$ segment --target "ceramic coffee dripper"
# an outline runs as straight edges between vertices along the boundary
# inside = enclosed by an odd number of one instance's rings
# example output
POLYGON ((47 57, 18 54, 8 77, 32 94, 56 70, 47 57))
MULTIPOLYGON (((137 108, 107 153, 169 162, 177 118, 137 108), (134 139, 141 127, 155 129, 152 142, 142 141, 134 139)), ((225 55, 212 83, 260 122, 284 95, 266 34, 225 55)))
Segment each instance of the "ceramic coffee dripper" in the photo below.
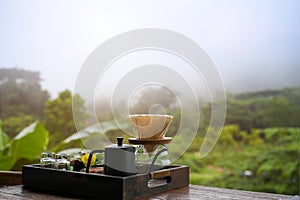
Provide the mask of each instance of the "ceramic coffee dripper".
POLYGON ((173 116, 169 115, 151 114, 137 114, 133 115, 129 115, 128 117, 131 123, 132 128, 134 132, 136 138, 130 138, 129 141, 132 144, 139 144, 143 145, 144 148, 151 158, 152 154, 156 149, 159 144, 167 144, 173 139, 171 138, 166 138, 165 135, 172 121, 173 117, 173 116))
POLYGON ((138 114, 134 115, 129 115, 128 117, 130 121, 136 137, 139 140, 159 139, 163 139, 172 121, 173 117, 170 115, 149 114, 148 114, 138 114))

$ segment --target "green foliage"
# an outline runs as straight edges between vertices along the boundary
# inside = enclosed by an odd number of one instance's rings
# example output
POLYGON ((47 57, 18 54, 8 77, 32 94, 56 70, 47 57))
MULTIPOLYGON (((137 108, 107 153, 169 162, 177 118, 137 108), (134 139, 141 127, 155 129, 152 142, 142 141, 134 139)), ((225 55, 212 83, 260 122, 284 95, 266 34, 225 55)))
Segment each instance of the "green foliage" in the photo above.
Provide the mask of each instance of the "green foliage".
POLYGON ((38 72, 31 71, 14 68, 2 68, 0 71, 0 94, 1 98, 0 105, 0 117, 3 121, 3 130, 7 133, 10 138, 12 138, 20 131, 25 127, 37 120, 41 120, 43 118, 43 114, 45 103, 49 96, 47 92, 42 90, 40 86, 40 76, 38 72))
MULTIPOLYGON (((228 95, 227 104, 226 118, 225 125, 235 124, 239 125, 241 129, 250 132, 252 128, 280 127, 300 127, 300 87, 296 88, 291 88, 280 90, 270 90, 258 92, 241 94, 235 95, 228 95)), ((208 124, 207 120, 211 119, 210 118, 210 111, 211 105, 208 105, 202 108, 203 115, 201 124, 208 124)))
POLYGON ((35 121, 37 120, 33 117, 33 116, 21 113, 16 116, 7 117, 3 122, 3 131, 7 133, 9 133, 9 137, 12 138, 18 133, 25 127, 29 125, 35 121))
MULTIPOLYGON (((36 163, 39 156, 41 152, 45 151, 47 148, 49 137, 48 131, 44 127, 41 122, 35 122, 21 131, 17 136, 10 141, 8 141, 8 137, 6 135, 2 130, 0 126, 0 170, 20 170, 23 164, 28 163, 36 163)), ((121 134, 126 138, 123 132, 119 130, 119 128, 114 121, 108 121, 100 124, 101 130, 98 124, 95 124, 77 132, 67 138, 58 144, 50 150, 57 152, 71 148, 76 147, 76 149, 72 149, 71 152, 77 151, 78 153, 78 148, 85 148, 82 141, 88 146, 93 146, 96 148, 105 148, 98 145, 109 142, 115 142, 116 137, 121 134), (107 137, 113 141, 106 140, 107 137)), ((123 124, 122 128, 126 128, 126 124, 123 124)))
MULTIPOLYGON (((203 159, 199 159, 197 152, 194 147, 190 148, 176 163, 189 165, 191 169, 191 183, 219 187, 247 190, 276 193, 289 194, 299 194, 299 149, 300 133, 299 128, 277 128, 253 129, 249 134, 243 131, 236 125, 224 126, 222 134, 217 144, 211 153, 203 159), (252 171, 252 176, 244 176, 243 173, 246 169, 252 171)), ((198 142, 198 147, 202 144, 198 142)), ((197 144, 192 144, 196 146, 197 144)))
POLYGON ((67 133, 72 133, 76 131, 76 129, 73 122, 72 107, 72 96, 70 91, 66 90, 66 91, 61 92, 57 98, 53 100, 49 99, 46 104, 45 115, 45 125, 51 134, 55 134, 58 133, 62 134, 67 133))
POLYGON ((73 117, 72 106, 72 100, 75 101, 76 107, 80 109, 76 111, 78 116, 79 115, 83 117, 80 121, 84 123, 87 116, 85 112, 84 102, 78 95, 73 98, 71 92, 67 90, 61 92, 57 98, 53 100, 48 100, 46 104, 45 115, 45 125, 50 132, 51 138, 49 145, 50 148, 54 147, 58 143, 76 131, 76 129, 73 117))
MULTIPOLYGON (((274 91, 270 90, 266 91, 233 95, 228 95, 226 123, 218 142, 211 153, 203 159, 199 159, 199 149, 203 142, 210 120, 211 105, 209 104, 201 107, 200 125, 197 136, 188 150, 176 163, 183 165, 189 165, 191 169, 191 183, 220 187, 267 192, 290 194, 299 194, 299 139, 300 133, 298 128, 287 128, 291 127, 300 127, 300 87, 274 91), (252 171, 252 176, 246 176, 242 174, 246 170, 252 171)), ((37 162, 38 155, 45 150, 59 151, 67 148, 90 147, 100 149, 111 142, 115 142, 117 136, 127 137, 113 121, 100 122, 101 129, 96 125, 85 127, 87 117, 83 100, 78 95, 72 96, 71 92, 67 90, 60 93, 57 99, 47 101, 46 110, 44 105, 48 97, 48 93, 41 90, 39 83, 39 73, 16 69, 0 69, 0 116, 3 120, 3 132, 0 125, 0 168, 5 170, 18 169, 26 162, 37 162), (11 138, 23 128, 36 119, 43 120, 50 134, 39 121, 26 128, 9 141, 8 137, 4 132, 8 133, 11 138), (73 118, 74 111, 79 117, 77 127, 84 128, 77 132, 73 118), (72 102, 76 110, 72 111, 72 102)), ((161 104, 174 114, 174 120, 166 136, 175 137, 181 121, 180 110, 176 107, 178 103, 172 94, 162 88, 151 88, 147 91, 140 91, 139 96, 130 108, 133 113, 146 113, 151 109, 160 109, 160 107, 150 107, 154 104, 161 104)), ((191 132, 185 129, 181 136, 183 140, 177 140, 176 148, 170 149, 170 155, 175 156, 181 155, 184 145, 185 135, 191 132)), ((110 105, 108 101, 98 111, 99 115, 98 119, 104 120, 111 117, 111 110, 102 111, 110 105)), ((120 102, 120 107, 126 104, 120 102)), ((195 119, 190 119, 191 124, 195 119)))
POLYGON ((8 143, 9 139, 6 133, 4 131, 3 133, 2 126, 2 122, 0 119, 0 154, 1 156, 2 152, 5 148, 8 143))
POLYGON ((266 101, 265 110, 262 119, 266 127, 279 126, 289 126, 300 125, 298 124, 294 124, 291 120, 292 117, 294 112, 292 104, 287 100, 282 98, 273 98, 266 101))
POLYGON ((110 120, 108 121, 102 122, 99 124, 97 123, 84 128, 66 138, 53 148, 52 151, 60 151, 64 149, 71 148, 85 147, 83 146, 83 142, 84 143, 86 147, 95 147, 95 149, 101 148, 105 148, 100 146, 102 143, 102 145, 108 142, 116 143, 116 138, 119 136, 126 138, 130 137, 120 130, 120 128, 124 129, 128 128, 128 124, 125 123, 117 125, 114 120, 110 120))
POLYGON ((19 159, 23 159, 32 160, 38 158, 41 152, 45 150, 48 143, 48 132, 40 122, 35 122, 21 131, 16 137, 12 139, 2 152, 0 159, 1 166, 0 167, 3 170, 8 170, 12 169, 15 164, 19 159))

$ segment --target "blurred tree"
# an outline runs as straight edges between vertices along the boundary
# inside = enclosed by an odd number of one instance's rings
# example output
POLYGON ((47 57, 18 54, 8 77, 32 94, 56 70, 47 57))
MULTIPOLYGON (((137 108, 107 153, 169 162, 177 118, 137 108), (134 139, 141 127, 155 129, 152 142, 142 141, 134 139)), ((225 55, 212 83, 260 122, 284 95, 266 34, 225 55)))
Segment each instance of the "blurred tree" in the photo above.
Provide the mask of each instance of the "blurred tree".
POLYGON ((229 95, 227 101, 226 124, 238 124, 242 130, 246 130, 250 132, 252 128, 280 127, 299 127, 300 125, 299 116, 300 118, 300 88, 298 87, 296 88, 291 88, 273 91, 268 90, 259 92, 241 94, 239 95, 229 95))
POLYGON ((41 81, 39 72, 31 71, 15 68, 0 68, 0 117, 3 121, 3 128, 10 137, 14 136, 16 134, 23 128, 33 122, 34 120, 43 118, 43 114, 45 103, 49 97, 49 95, 47 91, 42 90, 39 82, 41 81))
POLYGON ((21 130, 33 123, 36 119, 31 115, 21 113, 16 116, 7 117, 3 122, 3 131, 10 134, 8 134, 10 138, 12 138, 18 134, 21 130))
MULTIPOLYGON (((50 136, 49 146, 50 148, 67 137, 76 132, 75 124, 73 119, 72 104, 72 98, 76 105, 77 111, 82 118, 79 122, 84 123, 88 115, 85 112, 85 108, 83 99, 79 95, 75 95, 73 99, 71 92, 66 90, 61 92, 57 98, 53 100, 49 99, 46 104, 45 115, 45 127, 49 130, 50 136)), ((78 125, 81 126, 81 124, 78 125)))
POLYGON ((263 126, 261 123, 261 114, 263 110, 264 101, 260 99, 255 98, 253 99, 239 100, 233 99, 229 99, 227 102, 226 123, 227 124, 238 124, 241 128, 241 129, 249 131, 254 127, 259 128, 263 126))
MULTIPOLYGON (((97 120, 100 122, 106 121, 112 119, 112 113, 111 104, 109 98, 105 97, 98 97, 95 101, 95 109, 97 117, 97 120)), ((92 104, 91 106, 90 104, 90 110, 92 111, 94 109, 92 104)), ((123 105, 122 100, 120 103, 120 106, 123 105)))
POLYGON ((285 99, 281 98, 273 98, 266 101, 265 109, 262 118, 264 123, 266 127, 270 127, 274 126, 281 127, 288 126, 292 126, 294 125, 290 123, 293 121, 290 121, 293 114, 292 106, 290 102, 285 99))
POLYGON ((0 118, 4 119, 10 116, 15 116, 20 113, 29 114, 41 119, 43 116, 43 112, 46 100, 49 98, 49 94, 45 91, 42 90, 39 82, 41 81, 39 72, 25 70, 21 69, 13 68, 2 68, 0 71, 0 95, 1 99, 0 104, 0 118))

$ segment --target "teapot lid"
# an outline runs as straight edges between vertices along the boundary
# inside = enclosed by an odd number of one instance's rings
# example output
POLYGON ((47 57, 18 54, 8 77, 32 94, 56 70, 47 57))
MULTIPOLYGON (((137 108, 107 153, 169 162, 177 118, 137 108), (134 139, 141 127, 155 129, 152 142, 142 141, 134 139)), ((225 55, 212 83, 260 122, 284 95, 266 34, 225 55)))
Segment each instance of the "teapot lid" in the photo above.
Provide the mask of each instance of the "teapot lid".
POLYGON ((105 149, 117 149, 115 148, 120 149, 131 151, 135 151, 135 148, 132 146, 127 144, 123 144, 123 139, 125 138, 121 137, 117 137, 117 144, 113 144, 105 147, 105 149))

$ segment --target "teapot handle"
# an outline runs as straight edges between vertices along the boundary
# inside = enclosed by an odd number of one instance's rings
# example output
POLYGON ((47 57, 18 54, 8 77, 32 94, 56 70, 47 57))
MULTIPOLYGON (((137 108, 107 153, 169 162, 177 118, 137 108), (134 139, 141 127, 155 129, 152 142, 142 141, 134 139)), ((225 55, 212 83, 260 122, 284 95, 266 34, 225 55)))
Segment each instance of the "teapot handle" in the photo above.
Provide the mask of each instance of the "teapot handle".
POLYGON ((86 173, 89 173, 89 169, 91 162, 92 156, 96 153, 102 153, 105 151, 103 150, 95 150, 91 151, 89 155, 87 164, 86 169, 86 173))

